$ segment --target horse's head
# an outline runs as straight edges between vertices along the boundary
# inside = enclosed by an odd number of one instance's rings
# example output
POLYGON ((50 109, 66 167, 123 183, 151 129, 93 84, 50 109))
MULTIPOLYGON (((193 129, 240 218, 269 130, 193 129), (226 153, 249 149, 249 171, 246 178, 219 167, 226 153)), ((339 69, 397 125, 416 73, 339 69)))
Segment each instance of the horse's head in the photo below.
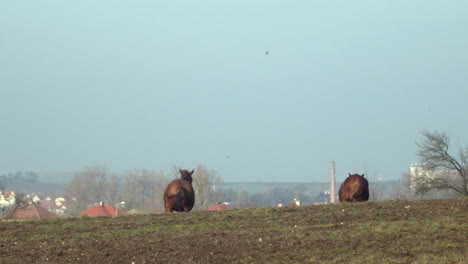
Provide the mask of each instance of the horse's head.
POLYGON ((190 182, 191 184, 192 180, 192 175, 194 172, 194 170, 193 170, 190 172, 186 170, 181 170, 180 168, 181 178, 182 180, 186 180, 190 182))

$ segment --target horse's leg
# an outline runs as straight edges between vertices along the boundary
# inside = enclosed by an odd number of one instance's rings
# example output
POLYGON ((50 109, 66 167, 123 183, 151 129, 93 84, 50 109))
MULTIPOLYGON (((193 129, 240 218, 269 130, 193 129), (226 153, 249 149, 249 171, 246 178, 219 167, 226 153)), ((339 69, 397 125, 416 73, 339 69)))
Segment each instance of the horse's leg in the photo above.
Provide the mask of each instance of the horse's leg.
POLYGON ((164 195, 163 199, 164 197, 164 212, 167 213, 167 209, 168 199, 166 195, 164 195))
POLYGON ((170 213, 172 208, 174 204, 174 200, 176 199, 167 198, 167 201, 165 201, 165 213, 170 213))
POLYGON ((188 205, 186 201, 185 200, 183 206, 184 212, 188 212, 191 211, 192 208, 188 205))

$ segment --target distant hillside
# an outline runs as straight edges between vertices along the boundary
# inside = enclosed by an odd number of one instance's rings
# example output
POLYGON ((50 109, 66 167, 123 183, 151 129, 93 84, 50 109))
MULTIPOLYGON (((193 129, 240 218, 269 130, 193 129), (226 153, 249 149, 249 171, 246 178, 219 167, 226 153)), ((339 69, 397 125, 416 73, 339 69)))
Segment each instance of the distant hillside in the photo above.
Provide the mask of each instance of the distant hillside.
POLYGON ((45 172, 23 171, 19 171, 15 172, 9 172, 0 175, 0 182, 6 185, 4 190, 27 194, 41 194, 49 196, 54 195, 62 195, 65 191, 66 187, 71 181, 73 173, 69 172, 45 172))
POLYGON ((330 183, 310 182, 304 182, 300 183, 296 182, 295 183, 289 182, 230 182, 223 182, 218 184, 218 188, 222 190, 242 191, 253 194, 254 193, 260 193, 268 191, 277 188, 282 188, 294 190, 295 189, 301 190, 303 194, 312 195, 316 195, 321 192, 328 190, 330 190, 330 183))
POLYGON ((38 172, 39 177, 38 181, 46 183, 63 184, 69 184, 73 178, 73 176, 74 172, 68 171, 44 171, 42 172, 38 172))
MULTIPOLYGON (((330 182, 223 182, 218 184, 217 188, 224 190, 243 191, 249 193, 260 193, 268 191, 276 188, 295 189, 301 190, 303 194, 310 195, 316 195, 321 192, 328 191, 330 190, 330 182)), ((372 187, 377 188, 382 192, 385 193, 389 192, 391 188, 401 183, 397 180, 389 181, 370 182, 372 187)), ((337 192, 342 182, 336 182, 336 190, 337 192)))
POLYGON ((55 196, 60 195, 65 193, 66 189, 66 184, 57 184, 49 183, 33 182, 22 180, 14 180, 10 179, 7 183, 5 190, 9 191, 13 191, 17 193, 34 194, 49 196, 55 196))

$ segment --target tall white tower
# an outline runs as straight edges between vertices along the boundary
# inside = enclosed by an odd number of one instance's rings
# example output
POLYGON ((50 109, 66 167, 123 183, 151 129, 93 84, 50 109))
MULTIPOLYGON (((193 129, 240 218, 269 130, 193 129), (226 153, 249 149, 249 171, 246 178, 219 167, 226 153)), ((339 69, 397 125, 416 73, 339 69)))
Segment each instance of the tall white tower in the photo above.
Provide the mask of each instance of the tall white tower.
POLYGON ((335 203, 335 161, 332 161, 331 164, 331 184, 330 197, 330 201, 331 203, 335 203))

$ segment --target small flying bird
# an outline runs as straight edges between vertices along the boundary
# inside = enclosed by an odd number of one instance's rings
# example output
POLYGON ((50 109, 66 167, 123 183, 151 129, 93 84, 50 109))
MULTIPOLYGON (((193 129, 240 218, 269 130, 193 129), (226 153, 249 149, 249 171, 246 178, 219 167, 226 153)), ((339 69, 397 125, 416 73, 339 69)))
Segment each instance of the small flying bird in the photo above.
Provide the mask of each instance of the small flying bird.
POLYGON ((269 53, 269 51, 267 51, 266 50, 265 55, 268 55, 269 53))

